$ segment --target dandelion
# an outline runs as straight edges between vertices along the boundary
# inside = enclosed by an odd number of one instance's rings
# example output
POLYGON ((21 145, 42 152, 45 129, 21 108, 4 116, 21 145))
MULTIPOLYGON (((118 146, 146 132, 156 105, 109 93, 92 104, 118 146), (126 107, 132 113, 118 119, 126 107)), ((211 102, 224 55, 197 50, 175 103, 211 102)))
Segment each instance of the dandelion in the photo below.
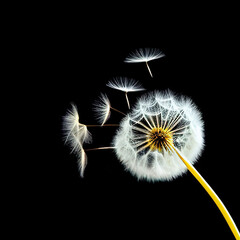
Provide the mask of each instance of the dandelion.
POLYGON ((142 91, 146 89, 142 88, 141 84, 135 80, 134 79, 130 79, 125 77, 117 77, 119 78, 115 78, 113 81, 109 81, 107 84, 108 87, 125 92, 125 95, 128 107, 130 110, 130 105, 128 97, 128 92, 133 92, 142 91))
POLYGON ((133 51, 125 60, 125 62, 129 63, 133 63, 144 62, 146 63, 146 65, 151 77, 153 77, 152 73, 148 64, 148 62, 153 60, 161 58, 165 56, 160 50, 153 48, 139 48, 141 49, 137 49, 134 53, 133 51))

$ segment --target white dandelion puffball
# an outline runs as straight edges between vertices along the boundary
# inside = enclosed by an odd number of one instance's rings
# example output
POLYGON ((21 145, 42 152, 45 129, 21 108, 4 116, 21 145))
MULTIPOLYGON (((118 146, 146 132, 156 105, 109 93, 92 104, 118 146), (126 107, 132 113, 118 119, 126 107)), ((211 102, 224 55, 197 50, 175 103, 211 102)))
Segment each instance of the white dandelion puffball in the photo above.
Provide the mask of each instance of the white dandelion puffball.
POLYGON ((128 170, 139 179, 144 179, 153 181, 158 180, 170 180, 179 176, 187 171, 187 167, 172 149, 176 148, 190 163, 194 163, 200 155, 204 145, 204 141, 203 124, 200 113, 190 99, 183 97, 177 97, 170 92, 160 92, 156 91, 144 95, 139 99, 136 105, 126 117, 122 121, 119 129, 113 141, 116 154, 127 170, 128 170))

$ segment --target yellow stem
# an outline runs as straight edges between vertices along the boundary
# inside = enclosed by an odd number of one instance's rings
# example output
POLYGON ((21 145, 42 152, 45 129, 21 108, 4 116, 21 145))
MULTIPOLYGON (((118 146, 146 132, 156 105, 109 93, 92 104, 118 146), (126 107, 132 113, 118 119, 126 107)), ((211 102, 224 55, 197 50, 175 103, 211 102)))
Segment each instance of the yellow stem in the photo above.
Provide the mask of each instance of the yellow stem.
POLYGON ((214 191, 204 179, 200 174, 193 166, 192 164, 182 157, 178 150, 173 146, 171 146, 179 157, 187 167, 188 169, 199 182, 204 188, 208 193, 215 203, 221 212, 228 224, 233 234, 237 240, 240 240, 240 234, 231 216, 226 208, 223 203, 214 191))

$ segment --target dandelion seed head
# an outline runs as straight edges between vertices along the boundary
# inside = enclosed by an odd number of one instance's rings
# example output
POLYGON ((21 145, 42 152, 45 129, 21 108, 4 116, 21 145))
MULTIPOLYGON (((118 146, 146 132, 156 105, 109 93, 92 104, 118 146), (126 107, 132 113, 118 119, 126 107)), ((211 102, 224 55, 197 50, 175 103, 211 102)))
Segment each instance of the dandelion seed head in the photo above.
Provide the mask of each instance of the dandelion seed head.
POLYGON ((131 63, 143 62, 147 62, 164 57, 165 55, 159 49, 153 48, 140 48, 129 54, 129 55, 124 61, 124 62, 131 63))
POLYGON ((94 104, 94 109, 97 121, 102 125, 104 125, 107 120, 109 119, 111 112, 111 105, 109 100, 106 94, 101 94, 99 98, 94 104))
POLYGON ((132 92, 141 91, 145 90, 139 82, 133 79, 132 79, 125 77, 116 77, 118 78, 114 78, 113 81, 109 81, 107 84, 108 87, 119 90, 125 92, 132 92))
POLYGON ((179 176, 187 171, 185 164, 181 161, 177 155, 173 153, 171 146, 176 148, 193 164, 200 155, 204 145, 203 124, 200 113, 190 99, 183 97, 177 97, 170 92, 158 92, 156 91, 143 95, 138 101, 136 105, 126 117, 122 121, 113 142, 115 147, 116 154, 127 170, 140 179, 145 179, 153 181, 158 180, 170 180, 179 176))

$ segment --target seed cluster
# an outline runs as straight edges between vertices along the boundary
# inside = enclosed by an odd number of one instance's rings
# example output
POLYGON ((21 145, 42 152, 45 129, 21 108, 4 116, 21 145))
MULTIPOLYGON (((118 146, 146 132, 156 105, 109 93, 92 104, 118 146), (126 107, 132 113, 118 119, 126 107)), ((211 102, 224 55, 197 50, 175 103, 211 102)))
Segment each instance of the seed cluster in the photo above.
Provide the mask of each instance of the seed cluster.
POLYGON ((161 153, 164 148, 167 151, 171 151, 171 146, 173 146, 173 139, 171 131, 166 130, 168 129, 164 129, 161 127, 155 127, 157 128, 152 128, 152 129, 148 137, 148 141, 150 149, 153 150, 157 150, 161 153))

